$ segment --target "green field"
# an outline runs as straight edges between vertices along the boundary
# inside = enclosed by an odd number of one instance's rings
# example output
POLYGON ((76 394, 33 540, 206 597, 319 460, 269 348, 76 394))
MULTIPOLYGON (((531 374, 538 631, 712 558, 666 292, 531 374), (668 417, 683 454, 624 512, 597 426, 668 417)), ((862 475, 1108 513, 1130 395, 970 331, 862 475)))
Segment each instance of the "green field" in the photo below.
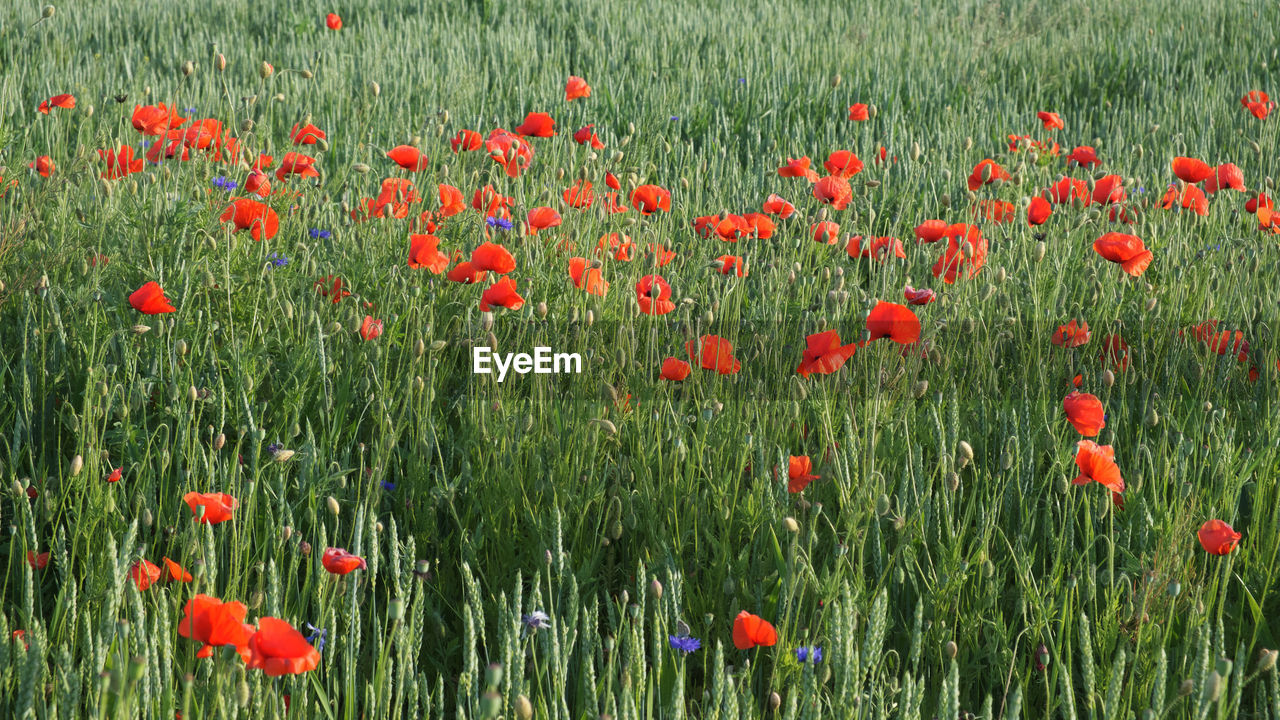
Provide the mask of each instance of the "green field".
POLYGON ((160 2, 11 0, 0 15, 0 529, 0 718, 460 718, 1280 718, 1280 337, 1280 221, 1263 208, 1280 168, 1280 113, 1241 103, 1251 90, 1280 95, 1280 5, 1227 1, 651 2, 160 2), (1099 399, 1124 492, 1076 483, 1079 433, 1063 408, 1073 389, 1099 399), (579 374, 494 377, 471 372, 474 347, 580 354, 579 374), (481 312, 503 267, 470 284, 448 277, 486 241, 508 249, 522 306, 481 312), (790 158, 809 157, 816 173, 840 149, 862 159, 845 199, 819 198, 835 181, 779 176, 790 158), (919 243, 916 228, 931 218, 981 231, 987 256, 946 283, 946 263, 975 253, 974 237, 919 243), (810 336, 833 329, 857 349, 831 374, 799 374, 810 336), (1152 254, 1145 272, 1104 259, 1093 243, 1110 232, 1137 236, 1152 254), (234 199, 269 205, 279 229, 219 220, 234 199), (671 286, 671 313, 646 315, 637 282, 655 273, 671 286), (769 623, 777 640, 741 650, 734 621, 743 610, 769 623), (774 193, 796 206, 768 238, 755 217, 774 193), (1217 518, 1242 536, 1219 555, 1196 532, 1217 518), (499 135, 543 111, 554 118, 554 137, 499 135), (670 191, 670 209, 645 214, 633 193, 648 184, 670 191), (225 493, 236 500, 228 521, 217 506, 192 512, 188 493, 225 493), (150 315, 134 291, 157 282, 175 311, 150 315), (902 249, 858 258, 853 238, 899 238, 902 249), (687 352, 713 335, 732 343, 732 358, 687 352), (581 180, 595 185, 591 207, 571 208, 565 193, 581 180), (878 339, 880 301, 898 304, 893 337, 878 339), (459 152, 449 142, 465 129, 499 146, 459 152), (401 144, 422 150, 419 173, 386 157, 401 144), (790 457, 810 458, 812 483, 789 483, 790 457), (561 224, 526 232, 536 207, 555 209, 561 224), (685 381, 660 378, 668 357, 693 362, 685 381), (465 210, 442 213, 441 183, 460 189, 465 210), (1089 324, 1087 342, 1054 343, 1071 321, 1089 324), (280 173, 291 151, 316 159, 311 172, 280 173), (510 202, 472 209, 473 193, 487 185, 510 202), (98 151, 125 146, 141 161, 122 169, 98 151), (1206 161, 1212 178, 1182 178, 1182 157, 1206 161), (291 129, 310 122, 326 139, 295 146, 291 129), (244 604, 199 615, 195 595, 244 604), (937 302, 908 306, 904 287, 933 289, 937 302), (591 96, 565 100, 569 77, 585 78, 591 96), (360 556, 343 568, 322 559, 332 547, 360 556), (1215 188, 1231 162, 1245 189, 1215 188), (140 107, 166 105, 156 136, 140 107), (1079 145, 1096 149, 1098 164, 1069 163, 1079 145), (1042 225, 1027 222, 1035 198, 1053 211, 1042 225), (819 222, 837 222, 832 244, 813 240, 819 222), (415 250, 430 229, 442 256, 415 250), (573 140, 590 123, 603 148, 573 140), (1058 112, 1063 128, 1047 129, 1037 112, 1058 112))

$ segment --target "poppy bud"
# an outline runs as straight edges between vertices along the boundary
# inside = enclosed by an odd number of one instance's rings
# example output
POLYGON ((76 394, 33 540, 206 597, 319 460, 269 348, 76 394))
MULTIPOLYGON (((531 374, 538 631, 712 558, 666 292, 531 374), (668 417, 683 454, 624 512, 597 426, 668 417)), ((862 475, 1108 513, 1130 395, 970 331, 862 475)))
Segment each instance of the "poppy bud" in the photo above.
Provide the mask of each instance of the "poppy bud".
POLYGON ((1102 382, 1108 387, 1114 386, 1115 380, 1115 376, 1111 369, 1106 369, 1102 374, 1102 382))
POLYGON ((912 161, 918 161, 922 153, 922 148, 918 142, 913 142, 911 146, 910 154, 912 161))
POLYGON ((1217 701, 1221 693, 1222 681, 1223 676, 1216 671, 1209 675, 1206 684, 1206 690, 1211 702, 1217 701))
POLYGON ((948 489, 952 492, 957 491, 960 483, 960 479, 959 474, 953 471, 948 473, 946 476, 946 484, 948 489))
POLYGON ((181 63, 180 70, 184 76, 190 76, 194 71, 194 65, 192 61, 188 60, 181 63))
POLYGON ((794 533, 798 532, 799 528, 797 521, 793 517, 787 516, 789 517, 784 518, 784 527, 790 532, 794 533))
POLYGON ((328 496, 326 500, 329 512, 335 516, 339 515, 340 511, 340 506, 338 500, 332 496, 328 496))
POLYGON ((543 302, 539 302, 536 308, 537 313, 540 317, 545 318, 548 312, 548 307, 545 301, 541 301, 543 302))
POLYGON ((259 75, 264 80, 269 77, 274 73, 274 69, 272 65, 264 61, 260 64, 259 75))
POLYGON ((661 599, 663 591, 663 587, 659 580, 655 577, 651 581, 649 585, 649 594, 655 599, 661 599))
POLYGON ((955 642, 949 640, 944 646, 944 652, 948 659, 954 659, 958 652, 958 648, 955 642))
POLYGON ((214 450, 220 450, 225 446, 226 438, 224 433, 220 433, 214 438, 213 445, 214 450))
POLYGON ((70 475, 73 477, 78 475, 83 468, 83 459, 81 455, 77 455, 72 458, 70 469, 70 475))
POLYGON ((151 327, 146 325, 141 324, 137 324, 132 326, 132 331, 136 334, 144 334, 152 329, 151 327))
POLYGON ((1179 695, 1184 697, 1191 694, 1194 688, 1194 684, 1192 679, 1188 678, 1183 680, 1179 687, 1179 695))
POLYGON ((430 348, 431 352, 436 353, 444 349, 448 345, 447 341, 443 340, 436 340, 431 344, 430 348))
POLYGON ((877 516, 884 516, 889 512, 891 503, 890 499, 887 495, 882 493, 877 499, 875 508, 877 516))
POLYGON ((1250 147, 1256 154, 1260 156, 1262 152, 1260 145, 1255 141, 1249 139, 1248 143, 1250 147))
MULTIPOLYGON (((986 182, 990 180, 991 164, 985 164, 983 170, 983 181, 986 182)), ((965 141, 963 146, 965 151, 971 150, 973 146, 973 140, 971 136, 966 136, 965 141)))
POLYGON ((295 455, 295 451, 286 449, 284 450, 280 450, 275 453, 273 457, 274 461, 278 463, 285 463, 295 455))
POLYGON ((779 694, 775 691, 771 691, 769 695, 768 703, 770 711, 776 711, 780 707, 781 701, 779 694))
POLYGON ((273 101, 278 102, 284 102, 286 96, 282 93, 277 93, 272 97, 273 101))
POLYGON ((514 709, 516 716, 519 720, 530 720, 533 716, 533 710, 531 702, 524 694, 519 694, 514 703, 514 709))
POLYGON ((875 119, 878 115, 878 110, 877 106, 873 104, 869 104, 867 110, 869 118, 875 119))
POLYGON ((1042 261, 1045 255, 1046 249, 1046 244, 1042 241, 1038 241, 1035 246, 1033 255, 1034 261, 1038 263, 1042 261))
POLYGON ((1208 413, 1213 411, 1213 404, 1209 401, 1204 401, 1203 408, 1204 412, 1208 413))
POLYGON ((1280 656, 1280 651, 1274 650, 1263 649, 1259 652, 1258 665, 1254 673, 1259 674, 1272 670, 1276 665, 1278 656, 1280 656))
POLYGON ((215 68, 220 72, 222 72, 226 69, 227 61, 224 55, 220 53, 218 53, 215 58, 215 68))
POLYGON ((284 526, 281 531, 281 542, 286 542, 290 540, 293 534, 293 530, 291 526, 284 526))

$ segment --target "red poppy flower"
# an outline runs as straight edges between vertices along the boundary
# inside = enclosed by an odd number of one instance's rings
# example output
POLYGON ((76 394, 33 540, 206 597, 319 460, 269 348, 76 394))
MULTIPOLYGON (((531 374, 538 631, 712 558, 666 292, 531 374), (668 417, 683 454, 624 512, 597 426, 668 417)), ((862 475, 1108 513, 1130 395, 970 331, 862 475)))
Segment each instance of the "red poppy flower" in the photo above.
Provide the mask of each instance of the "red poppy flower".
POLYGON ((343 548, 327 547, 322 556, 322 565, 327 572, 336 575, 346 575, 358 569, 367 569, 367 563, 363 558, 350 553, 343 548))
POLYGON ((1224 556, 1232 552, 1237 546, 1242 536, 1228 524, 1218 519, 1211 519, 1202 525, 1197 534, 1198 540, 1205 551, 1213 555, 1224 556))
POLYGON ((180 127, 187 122, 186 118, 180 117, 174 109, 167 108, 163 102, 153 106, 141 106, 135 105, 131 120, 133 127, 144 135, 153 136, 163 135, 167 130, 180 127))
POLYGON ((716 258, 714 266, 721 275, 728 275, 732 274, 739 278, 746 277, 748 273, 744 259, 740 256, 727 255, 723 255, 716 258))
POLYGON ((236 231, 249 229, 253 239, 261 241, 275 237, 279 229, 279 218, 275 211, 266 204, 247 198, 237 198, 226 207, 220 216, 220 221, 234 224, 236 231))
POLYGON ((164 296, 164 292, 160 285, 154 281, 146 283, 129 296, 129 303, 134 309, 147 315, 151 315, 175 312, 175 308, 171 305, 169 300, 164 296))
POLYGON ((526 221, 530 234, 536 234, 540 230, 555 227, 560 225, 562 221, 560 214, 551 207, 542 206, 534 208, 527 213, 526 221))
POLYGON ((1097 482, 1114 493, 1123 493, 1125 486, 1120 471, 1114 460, 1114 451, 1112 446, 1101 446, 1090 440, 1080 440, 1077 444, 1078 449, 1076 463, 1080 469, 1080 474, 1072 482, 1076 485, 1085 485, 1092 481, 1097 482))
POLYGON ((1265 192, 1253 197, 1246 201, 1245 208, 1247 212, 1256 214, 1260 208, 1270 210, 1274 210, 1274 202, 1265 192))
POLYGON ((1078 165, 1082 167, 1088 167, 1101 164, 1094 148, 1090 146, 1077 146, 1068 156, 1068 166, 1074 165, 1078 165))
POLYGON ((407 145, 398 145, 387 152, 386 156, 401 167, 412 172, 418 172, 427 168, 429 158, 417 148, 407 145))
POLYGON ((802 492, 813 480, 820 479, 819 475, 812 474, 812 460, 807 456, 789 456, 788 473, 788 491, 792 493, 802 492))
POLYGON ((925 305, 934 302, 937 297, 934 290, 926 288, 920 289, 916 289, 909 285, 904 288, 904 297, 909 305, 925 305))
POLYGON ((667 250, 665 247, 658 243, 651 242, 646 245, 646 258, 651 258, 656 267, 662 267, 667 265, 674 260, 676 255, 674 251, 667 250))
POLYGON ((675 303, 670 300, 672 292, 669 283, 659 275, 652 274, 643 276, 636 284, 635 289, 638 303, 642 313, 648 315, 664 315, 671 312, 675 309, 675 303))
POLYGON ((303 125, 295 124, 290 131, 290 139, 296 145, 314 145, 321 141, 327 140, 326 133, 311 123, 303 125))
POLYGON ((880 301, 871 311, 866 320, 866 326, 870 334, 869 341, 887 337, 898 344, 907 345, 918 342, 920 338, 921 326, 919 319, 908 307, 895 303, 880 301))
POLYGON ((1187 183, 1198 183, 1207 179, 1214 174, 1214 169, 1205 162, 1195 158, 1178 156, 1171 163, 1172 170, 1177 177, 1187 183))
POLYGON ((167 557, 163 557, 162 562, 164 566, 162 577, 162 581, 167 582, 172 582, 187 583, 192 582, 193 576, 188 572, 178 563, 167 557))
POLYGON ((142 158, 134 159, 134 149, 128 145, 122 145, 119 150, 111 149, 101 149, 97 151, 99 156, 104 162, 106 168, 101 174, 101 178, 113 180, 119 179, 142 170, 145 163, 142 158))
POLYGON ((517 310, 522 307, 525 301, 517 292, 515 280, 509 277, 503 277, 493 285, 486 289, 482 295, 480 303, 480 310, 484 312, 490 311, 494 305, 501 306, 511 310, 517 310))
POLYGON ((198 593, 185 604, 183 617, 178 626, 179 636, 203 643, 195 655, 199 658, 210 658, 215 647, 230 646, 235 648, 246 662, 249 656, 247 645, 254 630, 253 626, 243 623, 248 610, 242 602, 223 602, 217 598, 198 593))
POLYGON ((410 268, 419 269, 426 269, 435 274, 439 275, 447 269, 449 262, 448 257, 439 251, 439 238, 428 234, 410 234, 410 249, 407 263, 410 268))
POLYGON ((1207 216, 1209 211, 1207 196, 1198 186, 1187 184, 1180 187, 1175 184, 1169 187, 1161 198, 1160 205, 1162 209, 1171 209, 1177 204, 1182 208, 1191 210, 1198 215, 1207 216))
POLYGON ((741 650, 746 650, 758 646, 774 646, 777 641, 777 633, 773 625, 761 618, 742 610, 735 619, 733 627, 733 640, 735 647, 741 650))
POLYGON ((516 266, 516 261, 509 251, 501 245, 490 242, 486 242, 476 248, 472 253, 470 259, 471 264, 475 269, 483 271, 492 271, 501 276, 514 270, 516 266))
POLYGON ((113 469, 106 477, 105 481, 109 483, 114 483, 119 482, 122 478, 122 467, 113 469))
POLYGON ((594 124, 588 124, 573 133, 573 138, 576 143, 580 145, 585 145, 589 144, 593 149, 600 149, 605 147, 604 143, 600 140, 594 129, 594 124))
POLYGON ((326 26, 333 31, 338 31, 342 29, 343 25, 341 17, 335 13, 328 13, 326 16, 326 26))
POLYGON ((616 260, 624 262, 631 262, 634 245, 630 236, 619 233, 608 233, 600 237, 595 248, 597 254, 610 254, 616 260))
POLYGON ((1058 130, 1065 129, 1065 124, 1057 112, 1038 111, 1037 118, 1042 122, 1044 129, 1051 130, 1058 130))
POLYGON ((1031 198, 1027 213, 1027 221, 1030 226, 1037 226, 1041 225, 1048 220, 1052 213, 1052 207, 1046 199, 1038 195, 1031 198))
POLYGON ((246 667, 261 669, 270 677, 303 673, 317 668, 321 655, 298 631, 285 621, 274 617, 264 617, 259 620, 257 631, 248 639, 249 658, 245 661, 246 667))
POLYGON ((35 553, 34 551, 28 551, 26 555, 27 564, 33 569, 38 570, 42 570, 46 568, 49 562, 50 552, 35 553))
POLYGON ((782 177, 801 177, 806 179, 812 183, 817 181, 819 177, 816 172, 810 168, 811 160, 807 156, 796 159, 787 159, 786 164, 777 170, 778 175, 782 177))
POLYGON ((859 122, 867 121, 869 118, 869 108, 867 104, 863 103, 856 103, 849 107, 849 120, 859 122))
POLYGON ((746 223, 749 229, 746 235, 760 239, 771 239, 776 229, 776 226, 773 220, 766 214, 754 213, 747 213, 742 216, 746 223))
POLYGON ((1010 202, 992 199, 981 199, 973 208, 973 216, 975 220, 985 219, 998 224, 1011 222, 1016 215, 1016 207, 1010 202))
POLYGON ((683 382, 691 373, 691 364, 673 357, 666 357, 663 362, 660 375, 660 379, 676 382, 683 382))
POLYGON ((859 173, 864 166, 861 160, 853 153, 847 150, 838 150, 831 153, 824 163, 824 167, 830 175, 836 176, 847 179, 859 173))
POLYGON ((802 361, 795 372, 805 378, 814 373, 826 375, 838 371, 855 352, 857 348, 857 343, 842 344, 837 330, 833 329, 807 336, 802 361))
POLYGON ((1091 337, 1087 322, 1079 322, 1073 318, 1067 325, 1059 326, 1052 336, 1050 341, 1057 346, 1067 348, 1079 347, 1087 343, 1091 337))
POLYGON ((522 136, 540 137, 544 138, 554 136, 554 119, 546 112, 531 112, 526 115, 524 122, 515 128, 516 133, 522 136))
POLYGON ((475 151, 481 148, 484 143, 484 139, 482 135, 476 131, 465 129, 461 129, 450 141, 453 152, 457 153, 467 151, 475 151))
POLYGON ((1123 202, 1127 199, 1123 178, 1116 174, 1109 174, 1095 181, 1090 197, 1091 202, 1099 204, 1109 204, 1123 202))
POLYGON ((383 321, 375 319, 371 316, 366 315, 362 322, 359 332, 364 341, 369 341, 375 339, 383 334, 383 321))
POLYGON ((1102 351, 1098 358, 1104 362, 1109 362, 1118 371, 1123 371, 1128 368, 1130 361, 1130 351, 1129 346, 1119 334, 1111 334, 1102 342, 1102 351))
POLYGON ((245 190, 264 198, 270 194, 271 189, 269 175, 257 170, 252 170, 247 177, 245 184, 245 190))
POLYGON ((631 205, 643 215, 650 215, 658 211, 670 211, 671 198, 669 191, 657 185, 648 184, 637 187, 631 194, 631 205))
POLYGON ((41 155, 33 162, 28 164, 28 167, 35 170, 41 176, 47 178, 51 176, 57 168, 49 155, 41 155))
POLYGON ((562 197, 565 203, 571 207, 580 209, 584 209, 590 207, 594 200, 594 194, 591 182, 584 180, 578 180, 574 185, 568 188, 563 192, 562 197))
POLYGON ((1241 98, 1241 104, 1255 117, 1259 119, 1266 119, 1270 112, 1275 107, 1275 103, 1271 101, 1265 92, 1258 90, 1253 90, 1241 98))
POLYGON ((129 574, 130 579, 134 582, 139 591, 145 591, 160 578, 161 574, 160 568, 146 559, 141 559, 132 565, 129 574))
POLYGON ((1011 179, 1010 174, 994 160, 984 159, 975 166, 968 179, 967 185, 970 190, 974 191, 983 186, 999 180, 1006 181, 1011 179))
POLYGON ((1210 351, 1220 355, 1225 355, 1229 351, 1236 355, 1239 362, 1246 362, 1248 357, 1249 344, 1245 338, 1243 332, 1238 330, 1233 333, 1228 330, 1218 330, 1219 324, 1216 320, 1209 320, 1192 328, 1193 337, 1206 345, 1210 351))
POLYGON ((775 194, 771 194, 767 199, 762 208, 765 213, 771 214, 783 219, 790 218, 795 212, 796 208, 792 203, 775 194))
POLYGON ((848 180, 842 177, 833 175, 821 178, 813 185, 812 196, 824 204, 830 205, 836 210, 844 210, 852 200, 852 190, 848 180))
POLYGON ((935 243, 947 237, 947 232, 950 225, 943 220, 931 219, 923 222, 915 227, 914 231, 918 241, 924 243, 935 243))
POLYGON ((194 521, 198 523, 214 525, 228 521, 232 519, 234 510, 238 507, 238 501, 233 497, 225 493, 203 493, 189 492, 184 495, 184 501, 192 511, 194 521))
POLYGON ((1095 437, 1105 426, 1105 412, 1101 402, 1095 395, 1073 391, 1064 398, 1063 408, 1068 420, 1079 433, 1087 437, 1095 437))
POLYGON ((1084 180, 1063 176, 1048 188, 1048 199, 1055 204, 1067 204, 1077 199, 1085 205, 1089 204, 1091 197, 1088 185, 1084 180))
POLYGON ((1131 276, 1138 277, 1142 275, 1153 259, 1153 254, 1145 248, 1142 240, 1136 236, 1111 232, 1105 234, 1096 240, 1093 246, 1095 251, 1106 260, 1120 264, 1122 269, 1131 276))
POLYGON ((351 295, 350 291, 344 289, 344 282, 341 277, 334 275, 330 275, 322 278, 315 283, 316 291, 321 295, 329 298, 333 304, 337 304, 341 299, 351 295))
POLYGON ((76 98, 70 94, 59 94, 53 96, 46 100, 41 102, 38 107, 38 111, 44 114, 49 114, 52 107, 68 109, 72 109, 76 107, 76 98))
POLYGON ((604 280, 601 269, 597 267, 591 267, 587 259, 580 257, 572 257, 569 261, 568 270, 569 276, 575 287, 583 290, 590 294, 602 297, 606 297, 610 284, 604 280))
POLYGON ((988 243, 978 226, 964 224, 955 224, 948 226, 945 234, 949 246, 933 267, 933 275, 948 284, 953 284, 959 277, 974 278, 984 265, 987 257, 988 243))
POLYGON ((1246 191, 1243 176, 1243 170, 1233 163, 1224 163, 1217 166, 1213 175, 1207 179, 1204 185, 1204 191, 1211 194, 1223 189, 1230 189, 1240 191, 1246 191))
POLYGON ((581 98, 591 97, 591 88, 583 78, 576 76, 570 76, 566 84, 565 95, 565 100, 570 101, 581 98))
POLYGON ((728 340, 716 335, 705 335, 696 341, 692 339, 686 342, 686 351, 692 362, 703 369, 714 370, 719 374, 724 375, 737 373, 741 368, 741 363, 733 355, 733 346, 728 340))
POLYGON ((862 236, 852 236, 847 243, 846 252, 852 258, 872 258, 882 263, 890 257, 902 259, 906 258, 905 250, 902 243, 899 239, 891 237, 876 237, 866 238, 865 244, 862 236))

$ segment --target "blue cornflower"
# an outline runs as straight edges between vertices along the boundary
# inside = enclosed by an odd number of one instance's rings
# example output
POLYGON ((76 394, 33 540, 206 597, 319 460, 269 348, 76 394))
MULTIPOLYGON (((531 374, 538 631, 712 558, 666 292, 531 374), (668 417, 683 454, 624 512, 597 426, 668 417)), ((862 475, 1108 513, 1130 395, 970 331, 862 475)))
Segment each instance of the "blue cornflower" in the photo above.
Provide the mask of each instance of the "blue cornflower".
POLYGON ((183 112, 188 114, 192 114, 196 112, 196 108, 193 107, 183 108, 183 112))
POLYGON ((823 656, 821 647, 817 646, 801 646, 795 649, 795 653, 798 661, 803 663, 812 657, 812 662, 816 664, 821 661, 823 656))
POLYGON ((388 481, 382 481, 381 486, 384 491, 395 491, 396 487, 395 483, 388 481))
POLYGON ((331 236, 331 231, 312 228, 309 232, 310 237, 313 239, 329 239, 331 236))
POLYGON ((266 449, 268 454, 273 456, 281 450, 283 449, 283 445, 277 442, 268 445, 266 449))
POLYGON ((235 189, 238 184, 234 180, 221 176, 213 178, 212 183, 214 186, 229 192, 235 189))
POLYGON ((670 635, 669 640, 670 646, 674 649, 681 652, 686 655, 701 648, 701 643, 699 639, 686 635, 670 635))
POLYGON ((550 618, 545 612, 539 611, 534 612, 522 615, 521 619, 527 631, 535 632, 542 629, 550 629, 550 618))
POLYGON ((512 230, 513 224, 511 220, 494 216, 490 216, 485 220, 489 227, 498 228, 502 230, 512 230))
POLYGON ((280 255, 277 253, 273 252, 267 258, 269 266, 275 268, 280 268, 286 266, 290 260, 286 256, 280 255))
POLYGON ((307 641, 313 645, 317 651, 322 652, 326 641, 327 634, 327 630, 322 628, 318 628, 309 623, 305 623, 312 633, 307 637, 307 641))
POLYGON ((680 118, 677 116, 671 116, 670 119, 672 121, 679 121, 680 118))
POLYGON ((746 83, 746 79, 744 76, 743 78, 739 78, 738 82, 741 84, 745 84, 746 83))

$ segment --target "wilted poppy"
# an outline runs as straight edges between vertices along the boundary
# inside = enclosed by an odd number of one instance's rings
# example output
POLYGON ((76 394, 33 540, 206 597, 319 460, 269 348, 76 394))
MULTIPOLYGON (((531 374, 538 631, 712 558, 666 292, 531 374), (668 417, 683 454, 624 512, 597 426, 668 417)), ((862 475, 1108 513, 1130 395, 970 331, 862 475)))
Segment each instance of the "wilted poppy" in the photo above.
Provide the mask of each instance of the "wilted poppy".
POLYGON ((777 633, 773 625, 761 618, 745 611, 741 611, 734 620, 733 631, 733 640, 735 647, 741 650, 746 650, 758 646, 774 646, 777 641, 777 633))
POLYGON ((169 300, 165 297, 164 292, 160 285, 154 281, 146 283, 129 296, 129 303, 134 309, 147 315, 151 315, 175 312, 175 308, 171 305, 169 300))
POLYGON ((285 621, 274 617, 263 617, 258 622, 257 631, 248 639, 249 658, 245 661, 246 667, 261 669, 270 677, 304 673, 317 668, 321 655, 306 639, 303 635, 285 621))
POLYGON ((857 343, 842 344, 837 330, 832 329, 823 332, 808 335, 802 361, 796 370, 797 374, 807 378, 814 373, 826 375, 833 373, 840 369, 855 352, 857 348, 857 343))
POLYGON ((184 495, 184 501, 192 511, 194 521, 198 523, 215 525, 232 519, 233 512, 238 506, 238 501, 233 497, 225 493, 205 493, 189 492, 184 495))
POLYGON ((1068 420, 1079 433, 1087 437, 1095 437, 1105 426, 1105 412, 1101 401, 1095 395, 1073 391, 1064 398, 1063 408, 1068 420))
POLYGON ((1202 525, 1197 534, 1198 540, 1205 551, 1213 555, 1224 556, 1229 554, 1237 547, 1242 535, 1234 530, 1229 524, 1217 519, 1211 519, 1202 525))
POLYGON ((925 305, 936 301, 936 293, 932 289, 924 288, 919 290, 907 284, 904 289, 904 297, 909 305, 925 305))
POLYGON ((1076 463, 1080 469, 1080 473, 1072 482, 1076 485, 1085 485, 1092 481, 1097 482, 1114 493, 1123 493, 1125 486, 1120 471, 1114 460, 1114 451, 1112 446, 1101 446, 1090 440, 1080 440, 1077 444, 1078 449, 1076 463))
POLYGON ((1105 234, 1096 240, 1093 246, 1095 251, 1106 260, 1120 264, 1125 273, 1135 277, 1141 276, 1153 259, 1153 254, 1145 248, 1143 241, 1137 236, 1111 232, 1105 234))

